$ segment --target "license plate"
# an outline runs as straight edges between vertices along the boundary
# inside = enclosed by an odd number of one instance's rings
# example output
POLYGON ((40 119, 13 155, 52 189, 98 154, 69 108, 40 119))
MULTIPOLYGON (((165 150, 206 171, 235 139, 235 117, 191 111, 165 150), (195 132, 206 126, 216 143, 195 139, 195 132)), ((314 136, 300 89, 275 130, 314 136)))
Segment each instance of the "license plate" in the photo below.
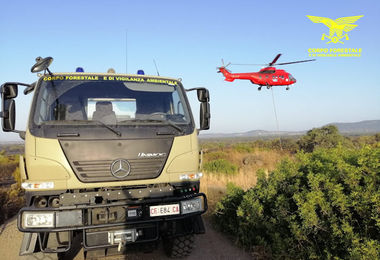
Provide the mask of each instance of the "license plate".
POLYGON ((159 216, 172 215, 176 215, 180 214, 179 205, 180 204, 172 204, 168 205, 164 205, 154 206, 150 206, 150 216, 152 217, 159 216))

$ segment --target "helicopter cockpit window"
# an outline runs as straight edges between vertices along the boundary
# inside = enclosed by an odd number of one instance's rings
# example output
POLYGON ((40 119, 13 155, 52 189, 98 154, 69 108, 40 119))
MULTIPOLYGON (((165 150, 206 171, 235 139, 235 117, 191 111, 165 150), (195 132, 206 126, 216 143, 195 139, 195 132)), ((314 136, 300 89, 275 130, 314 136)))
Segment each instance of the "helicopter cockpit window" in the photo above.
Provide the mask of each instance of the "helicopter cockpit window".
POLYGON ((275 70, 264 70, 259 73, 267 74, 270 74, 275 73, 275 70))

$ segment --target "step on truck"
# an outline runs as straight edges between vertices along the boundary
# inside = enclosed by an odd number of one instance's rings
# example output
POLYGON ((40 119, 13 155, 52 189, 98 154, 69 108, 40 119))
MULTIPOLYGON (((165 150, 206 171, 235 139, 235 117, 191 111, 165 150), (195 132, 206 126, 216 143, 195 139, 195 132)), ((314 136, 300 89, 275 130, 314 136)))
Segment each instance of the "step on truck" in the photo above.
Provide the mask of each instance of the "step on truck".
POLYGON ((201 215, 208 209, 206 195, 200 192, 201 165, 201 155, 198 142, 198 131, 209 129, 210 116, 209 93, 205 88, 184 89, 180 79, 144 75, 143 71, 133 74, 116 74, 112 68, 106 73, 87 73, 80 67, 73 73, 52 73, 49 68, 53 58, 38 58, 30 71, 38 73, 38 80, 31 84, 8 82, 1 86, 2 109, 1 114, 3 132, 17 132, 25 142, 25 153, 20 158, 21 187, 25 190, 26 205, 18 213, 18 228, 24 235, 19 255, 37 254, 57 254, 58 258, 68 259, 81 249, 88 258, 98 254, 102 256, 117 252, 122 253, 133 247, 144 249, 156 247, 161 240, 168 257, 182 257, 191 254, 194 242, 194 236, 206 232, 201 215), (25 95, 34 92, 26 131, 15 130, 15 100, 21 86, 25 95), (186 92, 196 90, 200 106, 200 126, 196 128, 186 92))

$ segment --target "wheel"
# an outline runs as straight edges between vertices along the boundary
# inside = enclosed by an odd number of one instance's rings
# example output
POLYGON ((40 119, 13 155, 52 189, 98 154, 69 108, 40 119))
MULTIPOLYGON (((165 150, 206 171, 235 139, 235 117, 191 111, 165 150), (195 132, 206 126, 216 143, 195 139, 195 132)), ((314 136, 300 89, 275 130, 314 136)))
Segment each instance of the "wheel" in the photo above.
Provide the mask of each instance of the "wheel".
POLYGON ((164 247, 167 255, 172 258, 176 258, 185 257, 190 255, 194 246, 194 234, 189 234, 191 235, 187 235, 166 239, 168 240, 164 240, 164 247))
POLYGON ((286 90, 289 90, 291 88, 287 87, 286 86, 286 90))
POLYGON ((261 87, 260 88, 259 86, 258 91, 261 91, 261 87))
POLYGON ((272 87, 269 85, 266 86, 268 90, 269 89, 272 87))

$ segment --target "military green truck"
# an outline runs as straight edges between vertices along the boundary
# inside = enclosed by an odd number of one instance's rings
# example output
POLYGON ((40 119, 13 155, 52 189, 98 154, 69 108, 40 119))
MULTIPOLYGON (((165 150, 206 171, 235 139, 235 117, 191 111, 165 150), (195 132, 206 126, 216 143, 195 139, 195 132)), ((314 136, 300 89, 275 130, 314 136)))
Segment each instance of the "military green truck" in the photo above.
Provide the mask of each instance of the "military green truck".
POLYGON ((39 79, 31 84, 8 82, 1 86, 2 109, 1 114, 3 132, 17 132, 25 142, 25 153, 20 158, 20 170, 22 186, 25 190, 26 204, 18 213, 18 228, 24 235, 19 255, 35 254, 57 254, 59 258, 66 258, 76 250, 83 248, 86 255, 106 255, 116 251, 125 252, 128 248, 140 245, 143 249, 162 241, 166 253, 172 257, 182 257, 190 254, 194 243, 194 236, 206 232, 201 215, 208 209, 206 195, 199 191, 202 174, 200 170, 201 156, 198 141, 198 131, 209 129, 210 111, 208 90, 204 88, 184 89, 180 79, 144 75, 143 71, 133 74, 116 74, 112 69, 105 73, 85 73, 81 67, 73 73, 52 73, 49 68, 53 58, 38 58, 30 71, 38 73, 39 79), (24 95, 34 92, 26 131, 15 130, 15 99, 18 94, 18 87, 24 87, 24 95), (196 128, 186 92, 196 90, 200 106, 200 127, 196 128))

